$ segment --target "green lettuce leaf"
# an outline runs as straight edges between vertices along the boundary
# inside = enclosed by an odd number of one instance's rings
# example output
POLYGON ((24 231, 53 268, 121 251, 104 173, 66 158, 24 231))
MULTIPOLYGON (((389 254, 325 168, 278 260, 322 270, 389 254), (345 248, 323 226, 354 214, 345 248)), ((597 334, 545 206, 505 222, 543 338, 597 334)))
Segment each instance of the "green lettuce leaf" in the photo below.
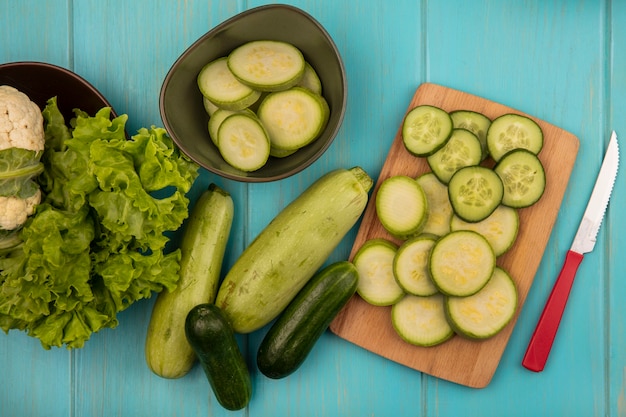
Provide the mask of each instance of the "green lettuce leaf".
POLYGON ((67 126, 53 97, 43 111, 46 128, 46 148, 41 159, 45 168, 38 181, 44 194, 42 202, 20 232, 23 245, 0 255, 0 327, 6 332, 12 329, 22 330, 39 339, 44 349, 64 345, 68 348, 81 348, 94 332, 117 326, 117 314, 139 300, 166 289, 170 291, 176 287, 180 265, 180 250, 167 250, 168 233, 177 230, 188 215, 189 200, 186 196, 198 174, 198 167, 178 150, 163 128, 141 128, 135 136, 127 138, 125 130, 126 115, 111 119, 110 108, 103 108, 92 117, 79 110, 75 111, 76 116, 67 126))

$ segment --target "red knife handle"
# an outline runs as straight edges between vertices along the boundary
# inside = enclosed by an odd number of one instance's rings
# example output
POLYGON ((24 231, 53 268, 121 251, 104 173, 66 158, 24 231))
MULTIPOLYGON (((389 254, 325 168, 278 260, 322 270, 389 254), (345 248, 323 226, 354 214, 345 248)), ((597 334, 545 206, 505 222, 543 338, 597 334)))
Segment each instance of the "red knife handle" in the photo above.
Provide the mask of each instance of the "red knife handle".
POLYGON ((535 372, 541 372, 544 368, 549 354, 562 317, 577 270, 583 258, 582 254, 569 250, 566 255, 565 261, 544 308, 533 334, 522 362, 523 367, 535 372))

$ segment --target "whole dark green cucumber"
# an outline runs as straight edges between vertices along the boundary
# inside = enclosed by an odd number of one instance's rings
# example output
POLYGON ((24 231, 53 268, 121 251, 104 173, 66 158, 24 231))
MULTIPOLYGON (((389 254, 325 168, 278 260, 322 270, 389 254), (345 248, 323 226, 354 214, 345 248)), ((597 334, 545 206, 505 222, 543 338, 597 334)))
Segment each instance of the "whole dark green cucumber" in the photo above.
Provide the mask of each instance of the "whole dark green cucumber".
POLYGON ((218 402, 225 408, 229 410, 239 410, 247 406, 250 400, 252 391, 251 377, 245 361, 240 350, 231 325, 221 309, 214 305, 208 303, 195 306, 189 312, 185 321, 185 332, 187 340, 197 356, 218 402))
POLYGON ((257 356, 257 364, 261 372, 268 377, 276 379, 285 377, 297 370, 304 361, 318 340, 334 318, 356 291, 358 280, 358 273, 356 268, 351 262, 341 261, 330 265, 320 271, 306 284, 271 327, 260 345, 257 356))
POLYGON ((359 166, 348 169, 339 169, 329 172, 316 181, 277 215, 243 252, 227 274, 219 288, 215 304, 222 308, 230 320, 237 333, 248 333, 263 327, 278 316, 319 269, 346 234, 357 223, 367 204, 369 191, 374 181, 359 166))

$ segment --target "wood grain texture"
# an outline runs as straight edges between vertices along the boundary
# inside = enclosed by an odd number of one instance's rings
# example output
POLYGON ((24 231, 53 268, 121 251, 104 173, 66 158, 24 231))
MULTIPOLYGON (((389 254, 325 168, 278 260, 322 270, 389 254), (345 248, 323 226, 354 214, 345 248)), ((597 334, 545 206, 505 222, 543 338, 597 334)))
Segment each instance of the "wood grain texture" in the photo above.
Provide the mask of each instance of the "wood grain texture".
MULTIPOLYGON (((504 330, 494 337, 485 341, 471 341, 458 336, 436 347, 417 347, 404 342, 395 332, 391 325, 390 307, 372 307, 356 294, 331 325, 331 330, 341 337, 387 358, 428 374, 475 388, 482 388, 488 385, 496 369, 533 281, 558 213, 576 158, 580 141, 572 134, 534 117, 544 133, 544 146, 539 155, 546 172, 546 189, 540 201, 529 208, 519 210, 520 218, 520 228, 516 242, 511 250, 498 259, 498 265, 510 273, 517 285, 519 297, 517 315, 504 330)), ((405 175, 416 177, 429 170, 426 159, 414 157, 404 149, 400 127, 395 137, 365 213, 350 255, 350 260, 366 240, 374 238, 385 238, 397 244, 402 242, 389 235, 380 223, 376 215, 375 201, 378 188, 383 181, 393 175, 405 175)), ((420 105, 434 105, 447 111, 462 110, 478 111, 491 119, 506 113, 522 113, 511 108, 467 93, 430 83, 425 83, 418 88, 406 111, 420 105)))

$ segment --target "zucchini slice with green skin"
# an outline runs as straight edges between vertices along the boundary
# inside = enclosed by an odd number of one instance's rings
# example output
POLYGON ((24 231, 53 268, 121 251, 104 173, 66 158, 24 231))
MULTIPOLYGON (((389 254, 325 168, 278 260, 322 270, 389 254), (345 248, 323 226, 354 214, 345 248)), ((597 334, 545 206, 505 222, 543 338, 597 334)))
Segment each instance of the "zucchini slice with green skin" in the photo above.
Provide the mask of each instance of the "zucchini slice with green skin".
POLYGON ((429 270, 429 263, 430 253, 436 241, 437 237, 425 235, 416 237, 406 241, 398 248, 393 261, 393 272, 397 282, 406 293, 419 296, 431 296, 439 291, 432 281, 429 270))
POLYGON ((374 182, 361 167, 354 167, 350 169, 338 169, 328 173, 316 181, 277 215, 241 254, 225 277, 218 291, 216 304, 225 311, 237 333, 249 333, 262 327, 278 316, 319 269, 339 243, 360 218, 368 202, 368 193, 374 182))
POLYGON ((341 309, 355 293, 358 281, 358 273, 355 266, 351 263, 346 261, 339 261, 328 266, 321 270, 306 284, 271 327, 261 342, 257 354, 257 364, 260 371, 268 377, 275 379, 283 378, 295 372, 304 362, 318 340, 341 309))
POLYGON ((465 129, 475 134, 481 143, 482 153, 482 160, 486 159, 489 154, 486 137, 491 121, 488 117, 481 113, 469 110, 458 110, 450 113, 453 123, 454 128, 460 128, 465 129))
POLYGON ((313 67, 307 62, 305 62, 305 68, 303 76, 297 85, 301 87, 306 88, 319 95, 322 95, 322 86, 321 81, 317 73, 313 67))
POLYGON ((502 330, 512 319, 517 309, 518 295, 515 283, 508 273, 500 267, 496 267, 490 280, 480 291, 473 295, 466 297, 447 297, 445 303, 445 310, 448 321, 457 334, 474 339, 486 339, 494 336, 502 330))
POLYGON ((357 269, 359 276, 357 291, 360 297, 370 304, 377 306, 388 306, 394 304, 404 296, 404 290, 399 285, 395 278, 393 268, 394 259, 398 248, 394 243, 382 238, 375 238, 365 242, 357 252, 353 258, 353 262, 357 269))
POLYGON ((238 81, 231 72, 227 65, 227 58, 223 57, 215 60, 205 65, 198 74, 197 81, 201 94, 218 107, 234 111, 241 110, 255 103, 259 98, 261 93, 238 81))
POLYGON ((495 254, 491 246, 485 238, 477 232, 465 230, 451 232, 438 240, 432 249, 429 263, 431 278, 442 294, 461 297, 474 294, 484 287, 491 277, 496 264, 495 254))
POLYGON ((379 187, 376 197, 375 205, 378 218, 385 229, 392 235, 400 239, 405 239, 417 235, 421 230, 426 222, 428 214, 428 203, 424 192, 416 180, 410 177, 402 175, 398 175, 387 178, 383 181, 379 187))
POLYGON ((531 206, 539 200, 545 191, 546 183, 546 177, 543 165, 538 157, 533 153, 524 149, 518 149, 505 154, 493 169, 501 179, 504 186, 504 191, 502 204, 516 208, 523 208, 531 206))
POLYGON ((287 90, 271 93, 262 101, 257 111, 258 116, 268 133, 273 147, 277 149, 288 150, 294 150, 304 147, 319 137, 325 128, 329 119, 330 112, 328 104, 323 97, 303 87, 294 87, 287 90))
POLYGON ((234 49, 228 56, 228 67, 238 80, 256 90, 263 91, 277 91, 287 89, 297 84, 301 79, 305 70, 305 61, 300 49, 286 42, 269 40, 260 40, 248 42, 234 49))
POLYGON ((539 153, 543 147, 544 136, 541 127, 533 120, 528 117, 517 114, 509 113, 498 117, 492 121, 487 133, 487 144, 490 156, 497 162, 507 153, 515 149, 525 149, 535 154, 539 153))
POLYGON ((444 146, 448 140, 452 132, 453 124, 450 115, 444 110, 435 106, 421 105, 410 110, 404 118, 402 128, 402 137, 403 143, 408 152, 415 156, 422 157, 431 155, 444 146))
POLYGON ((477 232, 484 236, 491 245, 497 258, 507 252, 515 243, 519 228, 519 215, 516 209, 501 205, 494 210, 494 212, 485 219, 479 222, 467 222, 455 215, 452 218, 450 225, 452 231, 463 230, 472 230, 477 232))
POLYGON ((240 350, 233 330, 224 312, 213 304, 205 303, 193 307, 186 317, 184 325, 185 334, 190 345, 196 354, 208 380, 215 396, 221 406, 229 410, 239 410, 245 408, 251 399, 252 389, 251 376, 244 358, 240 350))
POLYGON ((479 139, 470 131, 463 129, 453 129, 451 136, 445 145, 435 153, 427 157, 428 164, 432 171, 442 183, 448 184, 452 176, 460 169, 464 167, 478 165, 482 159, 482 149, 479 139))
POLYGON ((242 112, 230 115, 223 120, 219 127, 217 135, 218 139, 217 146, 222 156, 227 163, 235 168, 245 172, 254 171, 264 166, 270 155, 270 141, 267 133, 261 122, 255 117, 245 113, 242 112))
POLYGON ((215 146, 218 146, 218 134, 219 128, 224 120, 229 116, 238 113, 243 112, 255 118, 255 114, 249 109, 244 109, 239 111, 235 111, 218 108, 209 119, 208 124, 208 129, 209 135, 211 139, 215 146))
POLYGON ((412 295, 407 295, 394 305, 392 306, 391 311, 392 325, 394 329, 402 339, 411 344, 425 347, 436 346, 448 340, 454 336, 454 332, 446 318, 444 307, 444 296, 438 293, 427 297, 420 297, 412 295))
POLYGON ((180 276, 177 287, 171 292, 163 291, 158 295, 152 311, 145 346, 145 354, 148 365, 154 373, 164 378, 179 378, 187 374, 194 364, 196 357, 186 338, 184 331, 185 319, 190 309, 196 305, 214 301, 219 283, 222 263, 232 224, 234 213, 234 207, 231 195, 214 184, 210 184, 208 188, 199 198, 195 204, 186 225, 181 244, 180 276))
POLYGON ((433 172, 426 172, 418 177, 416 180, 423 190, 426 196, 428 209, 427 220, 421 231, 422 234, 431 234, 437 236, 442 236, 446 234, 450 231, 450 220, 453 214, 453 210, 449 199, 447 186, 439 181, 433 172))
POLYGON ((499 175, 491 169, 481 166, 472 166, 460 169, 451 179, 448 185, 448 193, 451 205, 455 214, 462 219, 468 222, 478 222, 487 218, 502 202, 504 193, 504 188, 503 183, 499 175))

